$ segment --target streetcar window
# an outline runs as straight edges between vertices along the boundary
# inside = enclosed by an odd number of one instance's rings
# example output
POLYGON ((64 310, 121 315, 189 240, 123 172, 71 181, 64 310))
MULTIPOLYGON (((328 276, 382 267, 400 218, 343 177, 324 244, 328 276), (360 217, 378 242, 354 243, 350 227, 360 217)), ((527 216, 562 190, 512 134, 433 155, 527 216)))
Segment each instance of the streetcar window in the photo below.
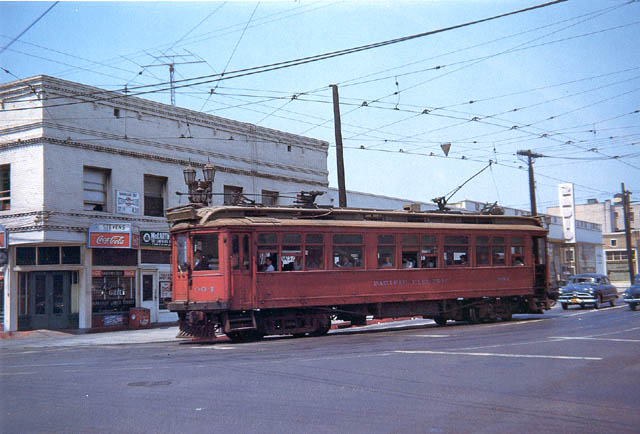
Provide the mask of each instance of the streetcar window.
POLYGON ((490 265, 490 259, 489 236, 477 236, 476 239, 476 265, 490 265))
POLYGON ((504 237, 492 237, 492 251, 493 265, 505 265, 505 241, 504 237))
POLYGON ((377 259, 379 268, 395 268, 395 237, 392 235, 378 235, 377 259))
POLYGON ((402 268, 416 268, 418 265, 418 257, 419 243, 417 235, 402 235, 402 268))
POLYGON ((179 272, 185 272, 189 267, 187 255, 187 235, 178 235, 176 238, 176 255, 177 253, 176 262, 179 272))
POLYGON ((258 234, 257 243, 260 244, 277 244, 278 242, 277 238, 277 234, 273 233, 260 233, 262 234, 258 234))
POLYGON ((282 250, 280 258, 281 260, 281 271, 298 271, 302 270, 302 260, 301 235, 299 234, 283 234, 282 238, 283 242, 282 250))
POLYGON ((306 234, 305 257, 305 267, 307 270, 314 269, 321 269, 324 267, 323 262, 323 250, 323 234, 306 234))
POLYGON ((437 268, 437 246, 436 237, 433 235, 422 235, 421 240, 421 250, 420 259, 422 268, 437 268))
POLYGON ((197 235, 193 237, 193 271, 210 270, 219 270, 218 234, 206 234, 204 235, 197 235))
POLYGON ((232 235, 232 251, 231 262, 232 268, 236 270, 240 269, 247 270, 249 269, 249 236, 246 234, 243 235, 241 240, 239 235, 232 235), (241 247, 242 249, 242 255, 241 252, 241 247))
POLYGON ((446 266, 468 265, 468 236, 445 236, 444 256, 443 258, 446 266))
POLYGON ((524 239, 521 237, 511 237, 511 264, 515 266, 521 265, 525 265, 524 244, 524 239))
POLYGON ((258 271, 265 272, 278 271, 278 241, 277 234, 273 233, 260 233, 257 237, 258 248, 257 261, 258 271))
POLYGON ((335 268, 363 267, 362 255, 363 249, 363 236, 360 234, 334 234, 333 239, 333 263, 335 268))

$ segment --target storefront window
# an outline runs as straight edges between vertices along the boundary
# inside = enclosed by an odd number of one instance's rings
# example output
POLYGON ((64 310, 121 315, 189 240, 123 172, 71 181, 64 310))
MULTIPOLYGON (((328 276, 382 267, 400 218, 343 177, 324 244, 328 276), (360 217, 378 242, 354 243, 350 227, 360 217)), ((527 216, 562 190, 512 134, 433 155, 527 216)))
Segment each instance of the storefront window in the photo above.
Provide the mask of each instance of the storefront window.
POLYGON ((16 265, 36 265, 36 247, 16 247, 16 265))
POLYGON ((137 257, 137 249, 101 248, 92 248, 93 260, 93 266, 138 266, 137 257))
POLYGON ((142 249, 141 252, 141 263, 156 264, 169 264, 171 256, 171 251, 167 250, 146 250, 142 249))
POLYGON ((81 250, 79 246, 67 246, 61 248, 62 252, 62 264, 81 264, 81 250))
POLYGON ((38 247, 38 265, 55 265, 60 264, 60 251, 59 247, 38 247))
POLYGON ((135 271, 125 271, 117 270, 109 271, 105 270, 96 272, 99 276, 94 275, 92 279, 92 289, 93 313, 128 313, 129 309, 135 306, 135 293, 134 289, 135 271))

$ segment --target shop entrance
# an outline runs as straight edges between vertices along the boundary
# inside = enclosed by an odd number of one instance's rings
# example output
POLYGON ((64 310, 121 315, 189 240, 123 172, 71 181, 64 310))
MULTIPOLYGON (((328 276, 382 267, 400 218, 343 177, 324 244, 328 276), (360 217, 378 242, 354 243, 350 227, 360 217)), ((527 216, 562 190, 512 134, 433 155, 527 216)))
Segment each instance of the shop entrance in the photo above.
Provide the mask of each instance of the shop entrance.
POLYGON ((155 290, 155 277, 156 273, 151 273, 143 272, 141 281, 142 289, 141 307, 146 308, 150 310, 150 322, 157 322, 158 310, 158 294, 155 290))
POLYGON ((70 295, 71 289, 71 272, 61 271, 59 272, 36 272, 30 273, 29 280, 30 307, 29 311, 33 313, 31 320, 31 329, 62 329, 71 327, 70 319, 71 301, 70 295))

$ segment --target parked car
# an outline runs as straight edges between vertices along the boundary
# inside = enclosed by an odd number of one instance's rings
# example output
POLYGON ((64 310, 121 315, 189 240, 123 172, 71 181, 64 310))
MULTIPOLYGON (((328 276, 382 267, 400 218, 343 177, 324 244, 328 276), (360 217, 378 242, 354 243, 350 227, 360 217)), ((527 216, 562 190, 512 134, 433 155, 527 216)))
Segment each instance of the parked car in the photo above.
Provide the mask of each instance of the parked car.
POLYGON ((628 303, 631 310, 635 311, 637 307, 640 302, 640 274, 636 275, 635 279, 632 285, 625 291, 623 300, 628 303))
POLYGON ((616 287, 611 284, 607 276, 599 274, 581 274, 570 277, 568 284, 560 288, 560 294, 557 300, 565 311, 569 305, 579 305, 584 308, 587 305, 592 305, 596 310, 600 304, 607 302, 613 307, 618 296, 616 287))

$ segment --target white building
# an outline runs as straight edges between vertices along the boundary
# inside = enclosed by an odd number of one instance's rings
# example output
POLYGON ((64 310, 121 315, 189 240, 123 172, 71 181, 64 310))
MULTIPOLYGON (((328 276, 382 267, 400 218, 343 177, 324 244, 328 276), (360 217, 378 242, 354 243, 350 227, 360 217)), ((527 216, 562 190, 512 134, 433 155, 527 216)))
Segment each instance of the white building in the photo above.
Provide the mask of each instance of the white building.
POLYGON ((46 76, 39 76, 0 85, 0 221, 8 238, 8 264, 3 267, 4 307, 4 330, 44 328, 94 328, 126 325, 130 307, 150 308, 151 321, 173 321, 177 317, 163 308, 171 295, 168 238, 164 209, 186 203, 186 197, 174 193, 186 191, 182 170, 189 164, 200 168, 210 161, 216 168, 213 202, 221 204, 239 191, 258 202, 286 204, 294 202, 295 196, 280 193, 307 190, 326 190, 328 186, 327 157, 328 143, 150 101, 46 76))

